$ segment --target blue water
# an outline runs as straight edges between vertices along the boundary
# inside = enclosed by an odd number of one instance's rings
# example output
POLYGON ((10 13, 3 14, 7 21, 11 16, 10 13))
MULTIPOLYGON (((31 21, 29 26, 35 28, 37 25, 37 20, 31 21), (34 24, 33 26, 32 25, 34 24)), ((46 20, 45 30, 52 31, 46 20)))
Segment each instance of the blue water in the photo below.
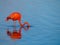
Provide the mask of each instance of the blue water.
MULTIPOLYGON (((60 0, 0 0, 0 45, 60 45, 60 0), (13 26, 14 28, 13 23, 14 22, 10 20, 7 22, 5 22, 5 18, 12 12, 15 12, 13 11, 17 11, 21 13, 22 15, 22 23, 26 21, 30 23, 31 27, 27 30, 24 29, 24 28, 21 30, 22 38, 14 41, 14 40, 11 39, 7 34, 7 29, 10 29, 8 31, 14 32, 13 31, 13 26)), ((16 28, 18 32, 20 27, 17 21, 16 24, 16 28)))

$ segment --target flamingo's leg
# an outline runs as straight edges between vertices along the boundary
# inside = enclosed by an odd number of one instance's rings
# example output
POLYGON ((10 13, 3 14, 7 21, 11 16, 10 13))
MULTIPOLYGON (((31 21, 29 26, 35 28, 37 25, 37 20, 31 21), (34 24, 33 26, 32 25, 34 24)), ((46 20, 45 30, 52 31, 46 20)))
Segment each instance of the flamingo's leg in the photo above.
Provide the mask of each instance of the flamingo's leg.
POLYGON ((16 26, 16 21, 14 21, 14 26, 16 26))

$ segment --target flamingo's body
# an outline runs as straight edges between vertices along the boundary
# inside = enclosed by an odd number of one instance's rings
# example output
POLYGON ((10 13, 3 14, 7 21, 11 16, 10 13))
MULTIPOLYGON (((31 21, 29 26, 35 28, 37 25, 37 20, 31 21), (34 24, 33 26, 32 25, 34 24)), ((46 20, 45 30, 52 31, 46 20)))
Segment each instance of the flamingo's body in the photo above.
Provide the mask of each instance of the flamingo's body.
POLYGON ((24 22, 24 24, 21 23, 21 21, 22 15, 18 12, 14 12, 10 14, 6 19, 7 22, 9 19, 10 19, 14 21, 18 21, 20 25, 21 26, 25 26, 23 25, 28 24, 28 26, 31 26, 27 23, 29 22, 24 22))
POLYGON ((12 21, 21 20, 22 15, 21 14, 17 12, 15 12, 11 13, 7 18, 9 19, 6 20, 10 19, 14 20, 12 21))

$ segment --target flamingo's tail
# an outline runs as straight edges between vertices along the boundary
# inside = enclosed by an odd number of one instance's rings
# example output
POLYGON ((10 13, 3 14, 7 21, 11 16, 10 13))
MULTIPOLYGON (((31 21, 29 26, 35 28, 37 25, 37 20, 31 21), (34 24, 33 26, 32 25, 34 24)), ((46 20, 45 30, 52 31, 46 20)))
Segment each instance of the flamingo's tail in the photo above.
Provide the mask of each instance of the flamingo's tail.
POLYGON ((6 17, 5 21, 7 21, 12 18, 9 17, 6 17))

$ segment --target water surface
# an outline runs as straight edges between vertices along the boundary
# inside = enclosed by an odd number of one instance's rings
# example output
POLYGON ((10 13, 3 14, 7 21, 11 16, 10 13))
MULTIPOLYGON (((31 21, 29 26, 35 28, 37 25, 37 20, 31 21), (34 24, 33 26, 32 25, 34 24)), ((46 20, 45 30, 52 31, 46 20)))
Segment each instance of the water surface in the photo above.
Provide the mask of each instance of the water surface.
MULTIPOLYGON (((5 0, 0 0, 0 45, 60 45, 60 34, 59 36, 60 32, 60 0, 10 0, 6 1, 8 0, 3 1, 5 0), (21 35, 21 39, 19 39, 15 40, 15 41, 8 36, 7 33, 7 29, 10 29, 8 31, 13 32, 13 21, 9 20, 11 21, 5 22, 5 18, 12 12, 15 12, 13 11, 17 11, 21 13, 22 15, 22 23, 26 21, 28 21, 30 23, 31 27, 27 30, 26 30, 23 28, 22 27, 21 33, 22 37, 21 35)), ((20 27, 21 28, 18 23, 17 21, 16 24, 16 29, 18 32, 20 27)))

